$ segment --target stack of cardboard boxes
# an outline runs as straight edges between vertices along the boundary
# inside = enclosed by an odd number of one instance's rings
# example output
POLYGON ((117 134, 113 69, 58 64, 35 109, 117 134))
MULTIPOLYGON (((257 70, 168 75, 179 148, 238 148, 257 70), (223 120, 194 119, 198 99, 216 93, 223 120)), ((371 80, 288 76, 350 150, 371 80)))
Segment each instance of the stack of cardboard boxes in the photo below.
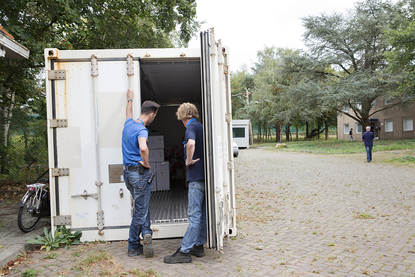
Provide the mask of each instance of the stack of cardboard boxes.
POLYGON ((152 191, 161 191, 170 190, 170 177, 169 162, 164 160, 164 136, 149 136, 148 141, 148 145, 150 152, 149 157, 150 165, 155 176, 153 180, 153 184, 152 191))

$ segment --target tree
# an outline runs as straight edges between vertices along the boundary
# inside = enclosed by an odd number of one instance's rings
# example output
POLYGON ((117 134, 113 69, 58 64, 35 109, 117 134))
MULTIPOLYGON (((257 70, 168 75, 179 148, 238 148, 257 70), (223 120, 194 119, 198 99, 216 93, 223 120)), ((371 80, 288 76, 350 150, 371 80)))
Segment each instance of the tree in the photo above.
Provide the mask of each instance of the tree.
POLYGON ((196 6, 195 0, 156 1, 116 0, 97 1, 75 0, 62 1, 48 0, 31 1, 19 0, 12 1, 0 0, 0 24, 12 34, 16 39, 30 49, 30 56, 28 60, 20 61, 0 60, 0 130, 1 138, 0 151, 1 155, 0 168, 0 173, 6 173, 7 152, 10 134, 9 128, 13 122, 13 115, 23 106, 33 104, 28 100, 43 97, 43 85, 39 78, 41 70, 44 66, 43 49, 49 47, 64 49, 109 48, 169 47, 174 44, 185 45, 199 26, 195 20, 196 6))
POLYGON ((252 74, 247 71, 247 69, 243 69, 231 74, 231 82, 232 104, 232 110, 233 118, 244 119, 246 118, 246 114, 243 112, 245 107, 249 104, 251 97, 252 99, 252 94, 254 90, 254 78, 252 74))
POLYGON ((387 55, 389 66, 392 72, 401 76, 399 91, 401 95, 415 95, 415 15, 415 0, 402 0, 397 5, 397 13, 395 24, 393 24, 387 32, 387 37, 392 47, 391 51, 387 55))
POLYGON ((337 80, 330 88, 330 96, 339 113, 343 113, 359 122, 364 126, 368 126, 369 118, 382 110, 388 109, 396 105, 403 103, 406 99, 402 97, 396 97, 392 103, 376 110, 373 104, 378 97, 390 97, 396 88, 396 77, 386 71, 387 64, 385 53, 391 49, 384 32, 388 25, 393 23, 395 7, 388 2, 379 0, 367 0, 358 3, 352 11, 346 15, 336 14, 330 15, 310 16, 303 19, 306 30, 304 37, 307 46, 316 61, 326 63, 329 70, 335 70, 339 72, 333 75, 337 80), (346 111, 345 106, 351 108, 352 112, 346 111))

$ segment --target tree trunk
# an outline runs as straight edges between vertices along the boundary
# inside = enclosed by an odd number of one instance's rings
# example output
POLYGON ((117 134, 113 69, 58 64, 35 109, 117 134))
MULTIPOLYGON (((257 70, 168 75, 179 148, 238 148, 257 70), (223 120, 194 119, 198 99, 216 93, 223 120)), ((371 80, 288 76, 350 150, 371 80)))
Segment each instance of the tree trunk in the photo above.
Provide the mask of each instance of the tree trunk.
POLYGON ((306 134, 305 139, 309 138, 309 124, 307 120, 306 122, 306 134))
POLYGON ((253 138, 253 132, 252 125, 250 122, 249 127, 249 145, 252 145, 253 144, 253 140, 254 136, 253 138))
POLYGON ((296 127, 296 141, 298 141, 299 135, 299 131, 297 125, 296 127))
POLYGON ((13 91, 8 90, 4 95, 5 96, 3 101, 4 105, 2 108, 2 118, 0 121, 2 125, 1 128, 2 134, 0 150, 1 150, 0 171, 2 174, 6 173, 7 157, 7 151, 9 136, 9 131, 12 115, 13 110, 15 103, 15 92, 13 91), (8 99, 9 101, 5 100, 8 99))
POLYGON ((261 142, 261 127, 262 129, 261 124, 259 124, 258 129, 258 142, 261 142))
POLYGON ((320 134, 321 124, 320 120, 317 120, 317 139, 320 139, 320 134))
POLYGON ((285 136, 286 134, 286 141, 290 141, 290 125, 288 122, 286 125, 285 136))
POLYGON ((324 120, 325 128, 325 140, 328 140, 329 136, 329 131, 328 120, 326 120, 328 119, 324 120))
POLYGON ((276 132, 276 142, 281 142, 281 126, 278 122, 275 126, 276 132))

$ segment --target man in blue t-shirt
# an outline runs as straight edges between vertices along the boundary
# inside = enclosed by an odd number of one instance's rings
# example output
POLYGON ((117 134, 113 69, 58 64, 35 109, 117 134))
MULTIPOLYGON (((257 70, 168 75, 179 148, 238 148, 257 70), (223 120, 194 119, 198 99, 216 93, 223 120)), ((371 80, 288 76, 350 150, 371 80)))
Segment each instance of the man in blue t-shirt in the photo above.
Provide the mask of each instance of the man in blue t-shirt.
POLYGON ((124 171, 123 170, 124 181, 134 200, 134 210, 129 232, 128 247, 128 256, 136 256, 144 253, 145 257, 153 257, 152 240, 152 231, 150 228, 150 215, 149 206, 151 194, 151 182, 149 182, 151 176, 149 160, 149 150, 147 146, 148 132, 146 126, 150 125, 154 120, 160 105, 152 101, 146 101, 142 103, 140 116, 136 121, 132 117, 132 103, 134 95, 132 91, 128 89, 127 96, 126 121, 125 120, 122 136, 122 148, 124 171), (140 233, 143 237, 143 245, 140 244, 140 233))
POLYGON ((362 136, 362 140, 364 141, 364 145, 366 150, 367 158, 367 162, 371 162, 372 158, 372 150, 373 146, 374 134, 375 133, 371 132, 371 127, 369 126, 366 127, 366 131, 362 136))
POLYGON ((188 193, 188 217, 189 225, 181 243, 181 246, 173 255, 164 257, 164 262, 169 264, 184 263, 190 263, 192 260, 191 255, 198 257, 202 257, 205 255, 203 245, 205 244, 207 236, 206 225, 205 190, 204 154, 203 135, 203 127, 201 123, 196 120, 199 116, 196 106, 190 103, 184 103, 178 108, 177 117, 184 125, 186 129, 185 134, 184 148, 185 156, 185 162, 187 171, 188 193))

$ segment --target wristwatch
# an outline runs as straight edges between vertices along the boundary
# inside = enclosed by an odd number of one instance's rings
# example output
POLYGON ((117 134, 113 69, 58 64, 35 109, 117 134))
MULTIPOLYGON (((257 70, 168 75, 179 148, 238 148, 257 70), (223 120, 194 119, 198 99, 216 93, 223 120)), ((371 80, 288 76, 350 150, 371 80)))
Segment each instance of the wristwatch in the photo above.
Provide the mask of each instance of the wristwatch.
POLYGON ((133 99, 132 98, 130 99, 128 99, 127 102, 130 102, 131 101, 132 103, 133 99))

